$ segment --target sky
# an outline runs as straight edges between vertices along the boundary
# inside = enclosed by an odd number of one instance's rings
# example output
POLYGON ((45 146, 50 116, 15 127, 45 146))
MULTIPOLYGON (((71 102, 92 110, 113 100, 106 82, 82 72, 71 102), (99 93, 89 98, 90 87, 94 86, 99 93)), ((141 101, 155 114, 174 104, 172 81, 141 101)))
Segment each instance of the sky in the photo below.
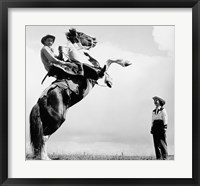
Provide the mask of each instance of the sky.
MULTIPOLYGON (((152 99, 153 96, 159 96, 166 100, 166 109, 169 117, 168 122, 167 139, 169 154, 174 154, 174 80, 175 76, 174 45, 174 26, 100 26, 55 25, 51 26, 26 26, 26 130, 27 152, 29 149, 29 113, 44 89, 50 85, 54 78, 47 78, 41 86, 41 82, 46 73, 40 58, 40 51, 42 47, 40 40, 44 35, 49 34, 56 36, 53 50, 57 51, 57 47, 61 45, 66 45, 67 41, 64 34, 71 28, 75 28, 78 30, 96 38, 98 43, 95 48, 89 51, 90 55, 99 61, 100 65, 103 66, 107 59, 124 59, 133 62, 131 66, 124 68, 118 65, 114 64, 110 67, 108 72, 113 80, 113 88, 109 88, 96 85, 86 97, 68 110, 66 120, 62 125, 49 139, 47 148, 50 153, 66 153, 70 154, 77 153, 108 154, 121 154, 122 152, 126 155, 154 155, 153 139, 150 133, 152 111, 155 106, 152 99)), ((99 84, 103 84, 103 80, 99 80, 99 84)))

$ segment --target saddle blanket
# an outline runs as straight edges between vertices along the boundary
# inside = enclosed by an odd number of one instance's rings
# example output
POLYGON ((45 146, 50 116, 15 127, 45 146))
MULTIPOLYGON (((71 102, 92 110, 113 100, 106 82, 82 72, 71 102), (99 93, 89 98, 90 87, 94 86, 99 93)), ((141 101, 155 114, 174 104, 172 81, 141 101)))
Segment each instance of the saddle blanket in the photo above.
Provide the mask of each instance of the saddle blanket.
POLYGON ((48 87, 43 91, 40 97, 41 99, 43 96, 47 96, 48 92, 52 90, 57 87, 59 87, 66 90, 70 90, 70 91, 75 93, 78 94, 79 92, 78 88, 79 86, 80 85, 73 83, 73 81, 72 80, 57 80, 55 81, 48 87))

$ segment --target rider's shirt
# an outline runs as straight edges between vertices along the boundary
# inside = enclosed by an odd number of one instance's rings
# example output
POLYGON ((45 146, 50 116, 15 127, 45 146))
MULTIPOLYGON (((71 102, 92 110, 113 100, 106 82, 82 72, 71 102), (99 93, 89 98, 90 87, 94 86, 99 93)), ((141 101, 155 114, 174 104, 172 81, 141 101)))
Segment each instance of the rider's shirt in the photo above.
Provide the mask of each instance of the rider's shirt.
POLYGON ((44 46, 41 50, 41 59, 43 63, 46 70, 49 71, 50 68, 52 64, 61 64, 59 63, 63 62, 56 58, 56 57, 53 51, 50 47, 46 46, 44 46))

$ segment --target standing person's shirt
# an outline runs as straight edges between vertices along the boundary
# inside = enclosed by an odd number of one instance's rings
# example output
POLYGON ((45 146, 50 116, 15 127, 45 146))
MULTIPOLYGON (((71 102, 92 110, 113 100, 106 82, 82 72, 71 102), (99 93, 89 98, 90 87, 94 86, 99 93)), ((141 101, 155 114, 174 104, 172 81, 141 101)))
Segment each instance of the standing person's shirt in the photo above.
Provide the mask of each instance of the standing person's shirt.
POLYGON ((154 121, 155 120, 163 120, 165 126, 166 124, 167 126, 168 120, 168 116, 165 108, 160 108, 162 107, 158 108, 157 110, 155 109, 153 110, 152 115, 152 125, 154 121))

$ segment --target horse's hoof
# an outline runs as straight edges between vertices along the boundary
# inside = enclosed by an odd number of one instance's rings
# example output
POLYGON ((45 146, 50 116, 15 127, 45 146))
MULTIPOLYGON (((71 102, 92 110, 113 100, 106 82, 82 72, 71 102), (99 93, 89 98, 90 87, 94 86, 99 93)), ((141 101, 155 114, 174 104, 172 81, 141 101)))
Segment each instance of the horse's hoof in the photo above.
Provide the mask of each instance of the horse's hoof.
POLYGON ((112 81, 111 81, 107 79, 108 80, 105 80, 106 85, 110 88, 112 88, 112 83, 113 85, 112 81))
POLYGON ((52 160, 52 159, 48 157, 44 160, 48 160, 48 161, 52 160))
POLYGON ((133 64, 129 61, 125 61, 124 63, 124 67, 126 67, 131 65, 133 64))
POLYGON ((107 86, 110 88, 112 88, 112 83, 110 82, 106 82, 107 86))
POLYGON ((46 160, 48 161, 53 160, 51 159, 47 156, 43 157, 42 156, 41 160, 46 160))
POLYGON ((48 155, 49 154, 43 153, 45 154, 41 154, 41 160, 51 160, 48 155))

